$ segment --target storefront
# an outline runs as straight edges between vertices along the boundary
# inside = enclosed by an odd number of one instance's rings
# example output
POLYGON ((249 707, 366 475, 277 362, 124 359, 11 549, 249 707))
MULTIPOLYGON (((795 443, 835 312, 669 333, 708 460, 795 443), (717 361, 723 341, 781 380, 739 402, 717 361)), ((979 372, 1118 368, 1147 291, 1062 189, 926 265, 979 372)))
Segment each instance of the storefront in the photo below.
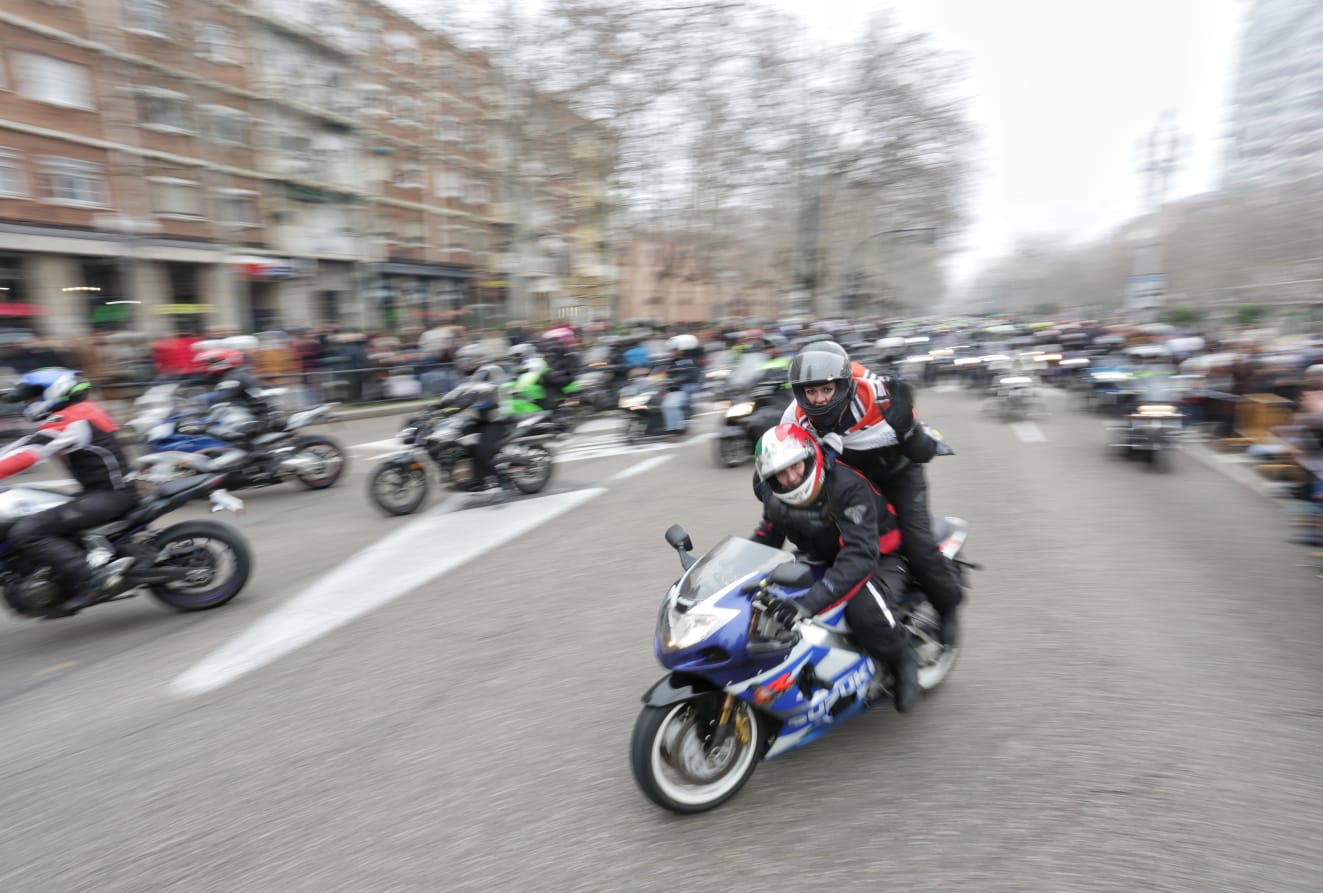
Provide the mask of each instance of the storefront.
POLYGON ((39 304, 32 302, 24 267, 22 257, 17 255, 0 255, 0 329, 19 329, 33 331, 37 331, 37 318, 43 314, 44 310, 39 304))
POLYGON ((379 277, 369 291, 379 306, 381 322, 385 328, 392 331, 404 328, 426 328, 453 320, 462 313, 473 274, 471 270, 443 265, 408 263, 384 263, 379 266, 379 277))

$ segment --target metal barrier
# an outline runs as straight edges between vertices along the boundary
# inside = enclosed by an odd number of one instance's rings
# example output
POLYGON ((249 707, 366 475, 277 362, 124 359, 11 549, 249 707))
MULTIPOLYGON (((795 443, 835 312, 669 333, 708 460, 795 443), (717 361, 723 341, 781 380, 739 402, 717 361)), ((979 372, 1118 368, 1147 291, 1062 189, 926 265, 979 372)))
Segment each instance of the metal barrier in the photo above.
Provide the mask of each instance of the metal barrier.
MULTIPOLYGON (((285 410, 296 410, 325 402, 336 402, 347 405, 369 405, 441 395, 459 383, 463 377, 449 364, 432 363, 358 368, 330 364, 308 372, 266 375, 260 378, 266 388, 283 388, 286 392, 274 400, 285 410)), ((134 381, 94 381, 96 398, 106 404, 116 418, 126 418, 132 402, 152 387, 167 384, 184 384, 200 394, 213 386, 212 380, 199 377, 177 378, 134 381)))

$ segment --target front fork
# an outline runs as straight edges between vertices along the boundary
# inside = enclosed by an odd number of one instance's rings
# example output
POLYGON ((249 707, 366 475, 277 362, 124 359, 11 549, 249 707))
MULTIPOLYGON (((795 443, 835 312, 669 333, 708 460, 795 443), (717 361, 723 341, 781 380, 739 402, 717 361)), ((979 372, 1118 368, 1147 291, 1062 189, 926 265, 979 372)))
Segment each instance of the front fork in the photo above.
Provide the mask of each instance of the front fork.
POLYGON ((710 745, 711 750, 719 749, 728 741, 731 734, 735 733, 742 743, 747 744, 749 732, 741 717, 732 722, 736 698, 733 694, 727 694, 724 700, 716 728, 713 733, 710 745))

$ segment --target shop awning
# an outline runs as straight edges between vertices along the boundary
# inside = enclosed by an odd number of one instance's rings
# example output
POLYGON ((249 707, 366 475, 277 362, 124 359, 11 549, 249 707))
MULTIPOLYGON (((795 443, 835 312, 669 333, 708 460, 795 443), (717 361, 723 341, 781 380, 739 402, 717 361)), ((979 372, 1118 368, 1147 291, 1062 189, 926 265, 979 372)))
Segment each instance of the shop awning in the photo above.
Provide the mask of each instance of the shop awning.
POLYGON ((281 258, 254 256, 231 256, 228 260, 245 279, 279 279, 292 278, 298 275, 299 269, 295 262, 289 259, 281 258))
POLYGON ((46 311, 42 305, 31 303, 0 303, 0 317, 27 317, 44 315, 46 311))
POLYGON ((156 313, 164 315, 195 315, 206 314, 214 312, 214 305, 203 303, 170 303, 157 306, 156 313))
POLYGON ((443 278, 467 279, 473 277, 473 272, 468 269, 443 265, 394 262, 387 262, 380 265, 380 272, 384 275, 443 278))

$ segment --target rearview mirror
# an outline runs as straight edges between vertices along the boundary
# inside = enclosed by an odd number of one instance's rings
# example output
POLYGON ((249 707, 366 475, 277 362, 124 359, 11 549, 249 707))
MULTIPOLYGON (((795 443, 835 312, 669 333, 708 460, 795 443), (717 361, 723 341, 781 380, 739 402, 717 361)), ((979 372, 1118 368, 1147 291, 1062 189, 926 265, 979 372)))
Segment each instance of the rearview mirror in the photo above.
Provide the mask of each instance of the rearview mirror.
POLYGON ((693 548, 691 540, 687 533, 680 525, 676 524, 671 526, 665 533, 665 540, 671 547, 677 550, 687 552, 692 551, 693 548))
POLYGON ((814 583, 812 568, 804 564, 793 562, 777 565, 768 576, 768 582, 789 589, 800 589, 807 588, 814 583))

